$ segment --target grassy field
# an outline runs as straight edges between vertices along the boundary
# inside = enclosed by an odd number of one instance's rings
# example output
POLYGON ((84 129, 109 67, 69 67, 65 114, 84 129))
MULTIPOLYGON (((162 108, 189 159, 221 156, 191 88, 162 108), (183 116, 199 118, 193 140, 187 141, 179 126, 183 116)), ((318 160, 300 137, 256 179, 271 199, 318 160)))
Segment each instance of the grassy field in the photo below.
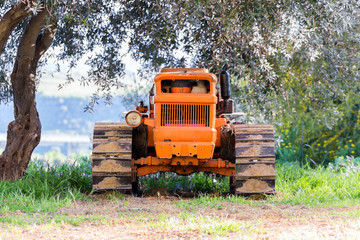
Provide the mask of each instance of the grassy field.
POLYGON ((174 193, 171 202, 160 206, 160 209, 166 205, 172 210, 159 211, 145 206, 138 207, 137 199, 117 192, 108 193, 104 196, 93 195, 91 191, 91 165, 88 158, 78 156, 64 164, 52 164, 34 160, 30 165, 23 179, 12 182, 0 182, 0 226, 7 228, 39 225, 44 226, 57 226, 62 224, 79 225, 91 223, 110 225, 119 222, 140 222, 149 228, 179 231, 196 231, 211 236, 227 236, 232 233, 247 231, 250 235, 260 230, 251 223, 227 218, 211 212, 222 213, 221 208, 230 211, 241 206, 248 206, 254 208, 262 208, 270 206, 280 208, 284 205, 289 208, 304 207, 308 209, 317 209, 326 208, 337 209, 354 206, 351 212, 332 211, 328 213, 332 216, 339 216, 349 219, 359 218, 360 212, 358 208, 360 201, 360 167, 358 158, 340 158, 328 167, 320 166, 313 168, 293 163, 277 162, 277 194, 261 200, 253 200, 238 196, 231 196, 227 195, 229 180, 225 178, 218 178, 201 173, 195 174, 190 177, 179 177, 170 173, 160 175, 156 178, 143 178, 140 182, 145 193, 160 198, 164 196, 163 190, 166 189, 174 193), (97 205, 101 201, 107 201, 105 205, 114 203, 122 209, 117 211, 116 215, 102 214, 104 210, 93 212, 92 207, 78 214, 64 214, 63 209, 72 208, 79 208, 84 205, 97 205), (182 191, 197 192, 196 197, 187 199, 174 195, 178 189, 182 191))
MULTIPOLYGON (((76 156, 76 158, 60 165, 54 165, 35 160, 31 162, 24 178, 13 182, 0 182, 0 213, 4 213, 19 210, 25 212, 54 212, 59 208, 70 204, 74 200, 87 200, 91 194, 91 163, 86 156, 76 156)), ((296 205, 302 204, 308 207, 315 207, 332 206, 337 207, 353 205, 360 202, 360 162, 359 158, 348 157, 340 159, 327 167, 321 166, 313 168, 306 166, 301 167, 296 163, 276 163, 277 177, 276 183, 277 195, 266 197, 266 202, 296 205)), ((188 204, 197 204, 202 201, 212 204, 220 201, 239 202, 253 204, 253 201, 237 196, 228 196, 224 195, 229 191, 229 178, 217 178, 203 173, 194 174, 189 177, 183 177, 170 173, 141 179, 141 185, 144 192, 148 193, 155 189, 166 189, 172 192, 178 190, 198 193, 198 197, 188 204)))

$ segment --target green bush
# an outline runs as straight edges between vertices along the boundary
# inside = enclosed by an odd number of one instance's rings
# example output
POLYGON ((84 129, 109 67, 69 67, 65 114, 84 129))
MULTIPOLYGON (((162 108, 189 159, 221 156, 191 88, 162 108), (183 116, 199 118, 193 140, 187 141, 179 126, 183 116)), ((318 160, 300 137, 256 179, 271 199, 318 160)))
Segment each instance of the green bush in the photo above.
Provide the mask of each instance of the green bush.
POLYGON ((296 161, 302 164, 308 163, 313 165, 318 164, 322 164, 326 165, 339 157, 354 156, 360 156, 360 103, 348 101, 337 108, 342 113, 338 113, 338 119, 330 123, 323 121, 315 121, 314 113, 306 111, 302 112, 298 112, 292 116, 283 116, 282 121, 277 128, 277 132, 279 136, 279 145, 277 149, 278 160, 282 162, 291 162, 296 161))

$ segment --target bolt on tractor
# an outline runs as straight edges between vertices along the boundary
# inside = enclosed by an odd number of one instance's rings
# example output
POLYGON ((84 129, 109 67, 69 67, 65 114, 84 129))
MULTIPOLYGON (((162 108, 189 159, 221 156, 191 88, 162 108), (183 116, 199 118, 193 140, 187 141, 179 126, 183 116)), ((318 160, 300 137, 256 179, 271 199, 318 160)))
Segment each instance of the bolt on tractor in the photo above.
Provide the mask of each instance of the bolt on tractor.
POLYGON ((149 107, 145 106, 143 102, 134 110, 127 113, 125 117, 126 123, 120 122, 100 122, 95 124, 93 137, 92 164, 92 181, 94 190, 131 190, 135 195, 139 192, 138 177, 159 172, 173 172, 183 176, 198 172, 208 172, 230 177, 230 193, 239 195, 268 194, 275 193, 275 165, 274 130, 272 125, 246 124, 231 122, 229 117, 236 114, 233 109, 233 102, 230 98, 230 77, 225 65, 218 77, 214 74, 209 73, 207 69, 187 68, 164 68, 155 77, 153 86, 149 93, 149 107))

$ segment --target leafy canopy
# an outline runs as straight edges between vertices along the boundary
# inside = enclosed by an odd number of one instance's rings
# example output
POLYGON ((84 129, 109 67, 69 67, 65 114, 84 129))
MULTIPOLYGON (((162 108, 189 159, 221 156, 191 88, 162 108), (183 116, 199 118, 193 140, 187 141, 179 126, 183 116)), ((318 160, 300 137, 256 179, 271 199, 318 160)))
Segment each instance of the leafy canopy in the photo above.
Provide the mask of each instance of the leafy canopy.
MULTIPOLYGON (((356 111, 359 100, 359 29, 360 3, 356 0, 334 1, 330 0, 282 1, 249 1, 215 0, 169 1, 165 0, 151 1, 139 0, 125 1, 46 1, 52 10, 51 17, 58 22, 58 30, 52 48, 56 50, 43 59, 43 66, 50 60, 57 62, 61 60, 71 62, 68 72, 68 83, 79 80, 85 85, 92 83, 99 87, 91 104, 95 104, 101 94, 109 100, 112 89, 122 87, 121 79, 124 75, 126 64, 123 59, 124 47, 132 57, 142 63, 141 74, 145 74, 170 66, 205 67, 216 73, 226 61, 230 66, 234 95, 238 109, 257 116, 254 120, 262 121, 261 117, 274 120, 285 130, 288 123, 296 129, 308 129, 300 141, 299 136, 291 142, 300 144, 300 149, 304 149, 305 142, 314 149, 315 144, 320 144, 318 139, 312 139, 317 133, 340 128, 339 121, 357 122, 358 115, 348 118, 349 114, 356 111), (91 69, 87 76, 77 79, 72 75, 72 69, 76 68, 79 61, 84 56, 88 58, 87 63, 91 69)), ((9 76, 22 30, 27 18, 13 32, 0 58, 0 99, 9 99, 9 76)), ((0 16, 4 14, 16 1, 1 1, 0 16)), ((28 9, 32 15, 36 13, 37 6, 28 9)))

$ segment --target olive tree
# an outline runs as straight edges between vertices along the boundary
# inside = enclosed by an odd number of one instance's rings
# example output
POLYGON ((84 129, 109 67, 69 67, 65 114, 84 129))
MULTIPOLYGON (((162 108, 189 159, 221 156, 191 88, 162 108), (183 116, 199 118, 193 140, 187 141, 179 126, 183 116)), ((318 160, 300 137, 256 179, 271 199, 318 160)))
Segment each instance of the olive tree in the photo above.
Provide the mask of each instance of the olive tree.
POLYGON ((54 58, 58 60, 71 60, 71 67, 76 67, 76 63, 84 54, 92 52, 92 59, 88 63, 91 67, 87 81, 94 82, 105 95, 109 95, 111 88, 122 86, 119 80, 123 73, 124 67, 119 50, 126 32, 123 24, 111 15, 112 9, 120 9, 118 3, 105 1, 51 1, 23 0, 19 1, 1 1, 0 8, 0 49, 1 53, 0 64, 0 96, 2 101, 8 101, 10 96, 14 106, 14 120, 8 126, 6 148, 0 156, 0 179, 11 180, 21 178, 27 167, 34 149, 40 143, 41 133, 41 125, 35 99, 39 67, 45 65, 46 61, 50 56, 44 56, 49 48, 53 47, 55 53, 58 52, 54 58))

